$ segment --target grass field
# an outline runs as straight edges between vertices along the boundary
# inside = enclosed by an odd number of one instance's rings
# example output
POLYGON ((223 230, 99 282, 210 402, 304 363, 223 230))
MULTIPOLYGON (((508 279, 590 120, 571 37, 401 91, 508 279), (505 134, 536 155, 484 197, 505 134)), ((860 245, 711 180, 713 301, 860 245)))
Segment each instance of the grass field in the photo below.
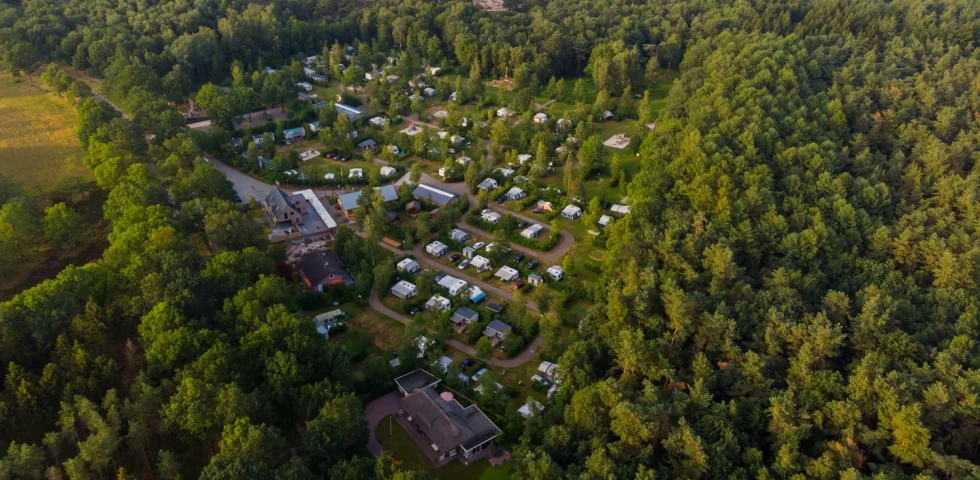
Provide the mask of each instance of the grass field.
POLYGON ((433 479, 455 480, 461 479, 500 480, 509 479, 510 464, 505 464, 500 467, 492 467, 486 459, 481 459, 466 467, 460 461, 454 461, 441 468, 435 468, 431 460, 420 450, 418 446, 399 424, 389 418, 384 418, 375 433, 379 442, 385 450, 389 452, 396 461, 408 469, 425 471, 433 479), (392 427, 389 432, 389 421, 392 427))
MULTIPOLYGON (((77 162, 85 155, 76 136, 74 107, 66 100, 59 98, 43 89, 39 79, 35 76, 33 87, 26 78, 16 79, 8 74, 1 74, 0 79, 0 117, 5 119, 0 125, 0 173, 23 185, 28 192, 37 193, 37 186, 48 192, 62 186, 66 158, 72 158, 77 162)), ((88 170, 76 169, 84 175, 89 175, 88 170)))

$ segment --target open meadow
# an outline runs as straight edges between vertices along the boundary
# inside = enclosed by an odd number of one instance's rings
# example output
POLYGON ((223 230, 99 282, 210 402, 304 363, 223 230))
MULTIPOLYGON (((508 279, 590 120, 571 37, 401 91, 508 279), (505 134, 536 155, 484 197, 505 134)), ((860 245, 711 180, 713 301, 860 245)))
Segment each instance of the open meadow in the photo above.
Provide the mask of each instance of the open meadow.
MULTIPOLYGON (((70 157, 79 164, 84 153, 76 136, 76 124, 74 108, 67 100, 49 93, 42 86, 37 74, 32 85, 26 77, 16 78, 8 74, 0 74, 0 118, 4 119, 0 124, 0 173, 23 185, 28 192, 36 192, 38 186, 46 191, 57 189, 65 176, 65 160, 70 157)), ((80 174, 89 175, 88 171, 78 167, 80 174)))

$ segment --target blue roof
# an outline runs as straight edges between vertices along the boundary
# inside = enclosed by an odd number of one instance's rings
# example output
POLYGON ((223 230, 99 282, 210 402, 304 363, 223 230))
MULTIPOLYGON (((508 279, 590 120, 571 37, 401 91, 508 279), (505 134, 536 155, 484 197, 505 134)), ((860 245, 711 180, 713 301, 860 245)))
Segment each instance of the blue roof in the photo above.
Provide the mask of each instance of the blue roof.
POLYGON ((303 127, 297 127, 293 128, 285 129, 283 133, 285 134, 296 133, 302 132, 305 133, 305 131, 303 127))
POLYGON ((361 111, 349 106, 343 104, 337 103, 335 106, 338 113, 343 114, 347 116, 352 120, 361 115, 362 113, 361 111))
MULTIPOLYGON (((352 120, 363 114, 363 112, 353 107, 343 104, 339 103, 335 103, 335 109, 338 114, 343 114, 347 116, 352 120)), ((314 108, 324 108, 329 106, 330 102, 326 101, 320 101, 314 104, 314 108)))
POLYGON ((481 291, 475 295, 470 298, 473 303, 477 303, 479 302, 486 297, 486 296, 485 292, 481 291))

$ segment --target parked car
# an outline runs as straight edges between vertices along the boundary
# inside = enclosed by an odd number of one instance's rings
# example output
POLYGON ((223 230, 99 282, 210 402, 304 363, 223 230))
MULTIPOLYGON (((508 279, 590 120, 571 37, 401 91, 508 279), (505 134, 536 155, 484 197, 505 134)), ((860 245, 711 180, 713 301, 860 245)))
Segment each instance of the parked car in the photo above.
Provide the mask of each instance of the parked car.
POLYGON ((326 154, 325 158, 329 159, 333 159, 337 158, 337 154, 335 153, 330 153, 326 154))
POLYGON ((466 268, 469 265, 470 261, 469 259, 464 259, 458 266, 459 269, 462 270, 466 268))
POLYGON ((461 255, 457 254, 452 254, 454 255, 450 256, 449 261, 452 263, 456 263, 461 257, 461 255))
POLYGON ((502 196, 497 197, 494 201, 495 203, 500 204, 504 203, 506 201, 506 197, 502 195, 502 196))
POLYGON ((514 263, 517 264, 519 264, 525 257, 526 256, 522 253, 518 253, 515 257, 514 259, 514 263))
POLYGON ((491 213, 491 210, 488 208, 481 210, 481 215, 485 215, 491 213))
POLYGON ((444 272, 440 272, 434 277, 435 282, 439 282, 440 281, 448 275, 444 272))
POLYGON ((487 372, 487 368, 483 368, 478 371, 471 377, 471 381, 475 383, 476 382, 487 372))
POLYGON ((353 158, 349 155, 343 155, 345 156, 338 157, 338 159, 344 162, 346 162, 352 159, 353 158))
POLYGON ((471 358, 468 358, 463 360, 459 363, 460 368, 467 368, 475 364, 475 360, 471 358))
POLYGON ((611 203, 603 200, 604 201, 600 201, 600 206, 604 209, 608 209, 611 207, 611 203))
POLYGON ((523 281, 522 280, 518 280, 513 283, 513 288, 516 290, 520 290, 525 285, 523 281))
POLYGON ((342 322, 337 322, 329 324, 324 326, 325 333, 329 333, 333 331, 343 332, 346 328, 346 325, 342 322))
POLYGON ((537 214, 542 214, 543 212, 543 210, 539 208, 534 208, 532 211, 532 213, 537 214))
POLYGON ((409 314, 414 316, 416 313, 420 312, 420 307, 416 306, 414 306, 409 310, 409 314))
POLYGON ((523 228, 527 227, 528 223, 527 221, 521 221, 517 224, 517 228, 523 228))
POLYGON ((540 263, 535 259, 531 259, 527 262, 526 267, 529 269, 533 269, 540 263))
POLYGON ((485 245, 485 243, 481 241, 476 243, 473 246, 474 249, 477 250, 484 247, 485 245))

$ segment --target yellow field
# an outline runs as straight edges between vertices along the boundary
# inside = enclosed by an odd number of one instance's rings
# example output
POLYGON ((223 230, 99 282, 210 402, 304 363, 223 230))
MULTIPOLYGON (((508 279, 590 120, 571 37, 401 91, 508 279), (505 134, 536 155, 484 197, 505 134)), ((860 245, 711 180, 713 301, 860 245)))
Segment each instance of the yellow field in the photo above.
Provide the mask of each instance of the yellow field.
MULTIPOLYGON (((0 147, 0 173, 22 184, 28 192, 36 192, 38 186, 45 190, 51 190, 59 187, 65 174, 65 160, 70 157, 79 163, 84 154, 76 135, 76 121, 74 108, 65 98, 59 98, 43 89, 39 77, 35 74, 33 87, 26 77, 22 77, 18 83, 10 74, 0 74, 0 147)), ((88 170, 78 167, 78 173, 88 175, 88 170)))

